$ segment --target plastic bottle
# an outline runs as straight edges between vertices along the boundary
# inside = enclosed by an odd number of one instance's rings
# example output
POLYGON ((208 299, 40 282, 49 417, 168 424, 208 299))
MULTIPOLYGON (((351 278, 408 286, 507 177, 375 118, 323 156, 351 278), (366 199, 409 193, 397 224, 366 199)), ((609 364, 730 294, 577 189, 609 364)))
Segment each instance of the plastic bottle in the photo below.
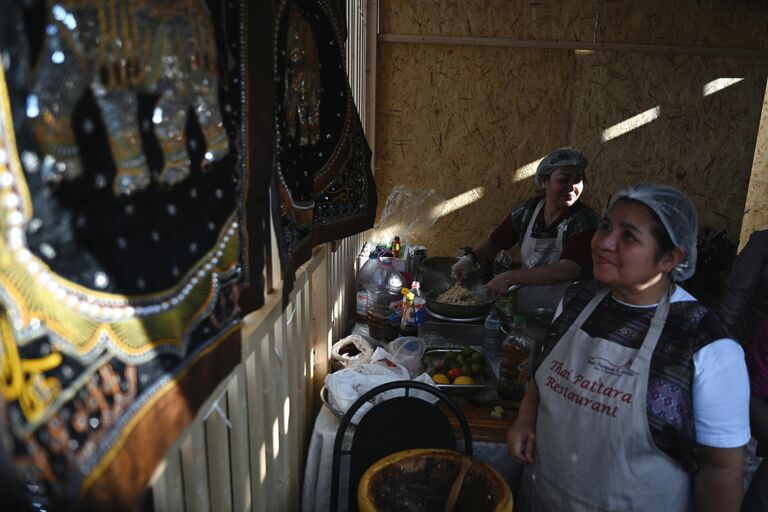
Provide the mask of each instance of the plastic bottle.
POLYGON ((401 274, 395 269, 391 258, 381 257, 379 261, 380 265, 371 276, 366 287, 368 293, 367 310, 367 315, 369 334, 374 338, 381 341, 390 341, 397 337, 402 315, 401 289, 403 288, 404 280, 401 274))
POLYGON ((483 347, 485 353, 490 356, 498 356, 501 340, 499 339, 499 335, 501 324, 501 320, 498 312, 494 306, 485 318, 484 324, 485 334, 484 332, 483 347))
POLYGON ((413 281, 410 290, 406 288, 402 288, 403 298, 402 318, 400 328, 400 334, 403 336, 420 336, 425 319, 426 309, 425 311, 426 298, 421 294, 419 281, 413 281))
POLYGON ((396 258, 397 258, 401 257, 401 244, 399 236, 395 236, 392 245, 392 251, 393 251, 396 258))
POLYGON ((498 393, 500 398, 508 400, 521 400, 524 394, 528 377, 529 353, 532 342, 525 332, 526 322, 525 316, 521 314, 514 314, 513 323, 508 336, 502 343, 498 393))
POLYGON ((403 296, 401 319, 399 330, 399 336, 418 336, 418 325, 416 319, 416 313, 414 305, 415 294, 407 288, 402 288, 401 292, 403 296))
POLYGON ((367 323, 367 313, 368 295, 367 286, 373 273, 380 267, 380 262, 377 256, 367 260, 364 265, 360 268, 356 277, 356 286, 357 290, 356 295, 356 320, 363 323, 367 323))

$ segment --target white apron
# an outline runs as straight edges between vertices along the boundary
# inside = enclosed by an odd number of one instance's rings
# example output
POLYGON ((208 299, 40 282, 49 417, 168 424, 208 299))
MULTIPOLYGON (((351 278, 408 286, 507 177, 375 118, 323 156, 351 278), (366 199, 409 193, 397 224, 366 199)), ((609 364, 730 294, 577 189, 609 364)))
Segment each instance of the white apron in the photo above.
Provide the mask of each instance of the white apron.
MULTIPOLYGON (((563 240, 568 224, 568 219, 561 222, 559 226, 557 236, 553 238, 538 239, 531 236, 533 226, 544 204, 544 198, 537 205, 520 244, 520 250, 523 268, 531 268, 558 262, 563 252, 563 240)), ((551 285, 526 285, 517 292, 517 312, 524 312, 529 309, 538 307, 555 308, 571 282, 551 285)))
POLYGON ((542 363, 534 376, 541 397, 537 417, 534 466, 528 466, 520 509, 538 512, 583 511, 618 511, 685 512, 692 509, 692 479, 679 463, 658 449, 652 438, 646 413, 646 396, 651 357, 661 334, 669 308, 669 292, 662 297, 641 347, 637 350, 600 338, 592 338, 580 328, 610 289, 604 289, 590 302, 542 363))

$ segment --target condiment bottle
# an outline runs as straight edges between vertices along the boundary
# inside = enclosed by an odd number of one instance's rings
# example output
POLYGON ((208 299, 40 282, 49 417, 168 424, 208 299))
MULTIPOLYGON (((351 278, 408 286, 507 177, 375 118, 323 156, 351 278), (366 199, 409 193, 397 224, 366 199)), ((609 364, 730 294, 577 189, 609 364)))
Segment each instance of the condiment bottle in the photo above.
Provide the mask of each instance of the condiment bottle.
POLYGON ((403 301, 401 321, 399 331, 400 336, 418 336, 418 327, 414 302, 415 295, 407 288, 402 288, 401 292, 403 295, 403 301))
POLYGON ((401 248, 401 244, 399 236, 395 236, 392 245, 392 251, 393 251, 396 258, 400 258, 401 248))

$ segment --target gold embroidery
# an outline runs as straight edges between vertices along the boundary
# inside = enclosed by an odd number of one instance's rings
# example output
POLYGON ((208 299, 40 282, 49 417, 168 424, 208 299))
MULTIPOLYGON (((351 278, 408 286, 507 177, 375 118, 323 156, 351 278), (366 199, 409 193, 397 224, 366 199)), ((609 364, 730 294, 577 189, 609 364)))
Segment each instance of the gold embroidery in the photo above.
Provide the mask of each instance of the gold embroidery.
POLYGON ((0 319, 0 337, 2 337, 2 347, 3 351, 0 355, 0 392, 8 402, 18 401, 21 410, 28 422, 33 422, 40 418, 62 388, 60 382, 55 377, 45 377, 43 372, 53 369, 61 364, 62 358, 60 354, 55 352, 41 358, 21 360, 9 323, 4 315, 0 319))

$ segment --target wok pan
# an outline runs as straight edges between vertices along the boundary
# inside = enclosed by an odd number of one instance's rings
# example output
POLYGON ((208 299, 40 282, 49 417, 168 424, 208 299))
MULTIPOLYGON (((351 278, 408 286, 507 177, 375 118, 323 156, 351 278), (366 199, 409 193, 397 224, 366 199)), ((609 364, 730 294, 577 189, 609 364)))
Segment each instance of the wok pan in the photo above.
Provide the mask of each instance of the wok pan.
MULTIPOLYGON (((493 306, 493 299, 485 304, 473 305, 455 305, 438 302, 436 298, 454 285, 450 275, 451 266, 456 262, 457 258, 438 256, 425 259, 423 263, 422 276, 422 289, 425 295, 427 308, 434 313, 447 317, 459 320, 482 317, 488 314, 493 306)), ((470 272, 461 284, 472 291, 477 291, 485 287, 480 278, 478 272, 470 272)))

